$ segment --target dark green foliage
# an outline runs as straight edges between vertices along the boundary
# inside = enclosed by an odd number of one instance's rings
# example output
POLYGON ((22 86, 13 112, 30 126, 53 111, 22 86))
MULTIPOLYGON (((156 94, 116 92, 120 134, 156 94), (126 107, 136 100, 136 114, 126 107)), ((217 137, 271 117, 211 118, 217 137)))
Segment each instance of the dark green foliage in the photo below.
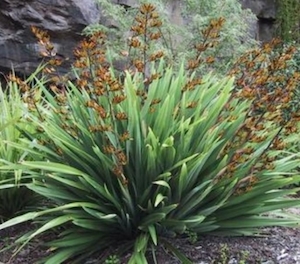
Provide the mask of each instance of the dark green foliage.
POLYGON ((277 29, 276 34, 286 42, 292 42, 294 41, 300 43, 300 1, 298 0, 278 0, 276 1, 277 7, 277 16, 276 14, 277 29))

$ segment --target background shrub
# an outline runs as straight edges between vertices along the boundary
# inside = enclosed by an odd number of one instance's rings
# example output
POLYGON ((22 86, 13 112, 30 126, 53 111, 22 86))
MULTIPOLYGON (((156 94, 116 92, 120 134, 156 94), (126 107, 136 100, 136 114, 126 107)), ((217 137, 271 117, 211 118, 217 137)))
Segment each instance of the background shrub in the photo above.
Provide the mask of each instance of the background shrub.
MULTIPOLYGON (((211 56, 217 59, 217 63, 212 67, 208 64, 203 63, 197 70, 203 69, 202 72, 213 69, 219 72, 224 73, 235 59, 249 48, 255 47, 257 43, 254 39, 254 34, 251 29, 257 20, 254 14, 248 9, 242 9, 240 2, 237 0, 230 0, 220 1, 216 0, 204 1, 199 6, 199 1, 195 0, 186 0, 180 1, 180 10, 175 11, 177 20, 172 17, 169 10, 173 8, 172 1, 164 1, 156 0, 150 2, 156 6, 156 11, 162 23, 160 31, 163 37, 153 43, 152 51, 163 50, 167 58, 172 61, 172 64, 179 65, 183 59, 187 59, 196 58, 197 51, 194 47, 195 44, 211 45, 212 49, 206 49, 205 53, 206 57, 211 56), (218 36, 218 40, 215 38, 215 43, 208 41, 202 31, 207 28, 211 20, 220 18, 224 18, 224 24, 221 32, 215 32, 218 36)), ((98 0, 106 22, 111 27, 97 24, 88 26, 84 32, 89 34, 100 30, 108 35, 109 46, 114 46, 113 53, 114 59, 121 60, 125 59, 119 54, 125 49, 123 41, 131 37, 130 29, 138 11, 138 5, 146 1, 137 0, 137 5, 131 8, 127 6, 114 4, 108 0, 98 0)))
POLYGON ((280 1, 276 1, 277 7, 277 12, 276 16, 277 28, 276 32, 278 37, 282 38, 285 42, 292 42, 294 41, 300 43, 300 5, 299 1, 295 0, 284 0, 280 1))

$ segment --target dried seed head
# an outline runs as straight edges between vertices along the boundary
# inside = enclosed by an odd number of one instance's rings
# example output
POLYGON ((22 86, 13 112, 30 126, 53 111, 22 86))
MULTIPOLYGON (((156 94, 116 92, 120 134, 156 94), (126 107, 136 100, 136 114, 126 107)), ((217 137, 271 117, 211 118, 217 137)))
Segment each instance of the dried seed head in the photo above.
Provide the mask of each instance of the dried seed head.
POLYGON ((120 112, 116 114, 115 113, 115 118, 118 120, 127 120, 128 118, 126 113, 124 112, 120 112))
POLYGON ((187 102, 186 108, 195 108, 196 107, 198 102, 197 101, 193 101, 188 103, 187 102))
POLYGON ((109 144, 111 145, 104 146, 103 149, 104 153, 109 154, 114 154, 116 150, 116 149, 113 145, 109 144))
POLYGON ((143 72, 144 70, 144 64, 142 60, 137 59, 133 61, 133 65, 135 66, 138 71, 139 72, 143 72))
POLYGON ((119 136, 120 141, 122 142, 126 141, 130 139, 130 135, 128 131, 125 132, 119 136))
POLYGON ((155 11, 155 6, 153 4, 149 3, 144 3, 146 4, 142 4, 140 8, 140 13, 143 14, 151 13, 151 12, 155 11))
POLYGON ((120 150, 116 152, 116 156, 119 164, 123 165, 123 166, 127 164, 127 157, 122 150, 120 150))
POLYGON ((161 99, 157 98, 159 99, 154 99, 152 100, 150 105, 152 106, 153 105, 157 104, 161 102, 161 99))
POLYGON ((141 42, 140 41, 137 37, 134 37, 130 39, 129 47, 130 46, 134 48, 137 48, 141 46, 141 42))
POLYGON ((124 95, 117 95, 113 97, 112 102, 114 104, 118 104, 126 99, 126 96, 124 95))

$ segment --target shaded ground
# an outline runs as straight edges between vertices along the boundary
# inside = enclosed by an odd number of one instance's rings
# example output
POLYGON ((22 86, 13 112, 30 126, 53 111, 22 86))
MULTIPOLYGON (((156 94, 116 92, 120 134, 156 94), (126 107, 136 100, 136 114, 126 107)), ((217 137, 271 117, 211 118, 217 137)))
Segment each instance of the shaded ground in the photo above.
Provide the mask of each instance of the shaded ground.
MULTIPOLYGON (((207 236, 198 238, 197 242, 191 243, 188 238, 180 238, 169 241, 171 243, 183 252, 196 264, 254 264, 258 263, 265 264, 300 264, 300 225, 299 228, 284 228, 274 227, 261 229, 263 234, 268 235, 264 237, 221 237, 207 236)), ((18 255, 9 261, 13 253, 13 249, 0 253, 0 264, 33 264, 37 263, 40 259, 48 254, 47 249, 42 246, 42 242, 46 241, 51 237, 47 236, 35 240, 29 245, 22 249, 18 255)), ((5 246, 10 245, 25 229, 30 230, 30 225, 22 226, 15 228, 11 228, 4 231, 0 231, 0 250, 5 246)), ((165 249, 161 247, 157 250, 157 256, 158 264, 175 264, 180 263, 165 249)), ((115 253, 106 251, 87 259, 84 264, 101 264, 100 259, 115 253)), ((120 258, 122 263, 126 264, 131 254, 126 254, 120 258)), ((295 213, 300 215, 300 208, 291 210, 295 213)), ((149 263, 154 263, 152 259, 149 256, 149 263)))

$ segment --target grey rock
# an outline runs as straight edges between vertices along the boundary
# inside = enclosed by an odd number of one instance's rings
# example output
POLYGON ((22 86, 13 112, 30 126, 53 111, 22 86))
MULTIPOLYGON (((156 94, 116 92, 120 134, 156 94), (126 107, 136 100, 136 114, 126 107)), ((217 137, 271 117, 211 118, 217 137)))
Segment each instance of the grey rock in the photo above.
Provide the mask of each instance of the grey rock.
POLYGON ((263 42, 269 41, 273 38, 275 29, 276 9, 276 0, 240 0, 241 4, 242 4, 243 8, 248 8, 256 15, 258 19, 257 26, 257 33, 256 38, 262 41, 263 42))
POLYGON ((258 18, 269 19, 275 19, 276 15, 276 0, 240 0, 241 3, 244 8, 248 8, 252 10, 252 11, 258 18))
POLYGON ((47 30, 55 47, 55 50, 58 55, 62 54, 66 57, 71 57, 75 46, 82 37, 81 32, 86 26, 92 23, 97 23, 100 19, 100 11, 94 0, 30 0, 26 1, 10 0, 1 0, 0 5, 0 70, 7 71, 13 67, 15 71, 25 74, 31 73, 37 66, 40 62, 39 53, 39 45, 37 45, 37 41, 31 32, 30 27, 35 26, 47 30))

